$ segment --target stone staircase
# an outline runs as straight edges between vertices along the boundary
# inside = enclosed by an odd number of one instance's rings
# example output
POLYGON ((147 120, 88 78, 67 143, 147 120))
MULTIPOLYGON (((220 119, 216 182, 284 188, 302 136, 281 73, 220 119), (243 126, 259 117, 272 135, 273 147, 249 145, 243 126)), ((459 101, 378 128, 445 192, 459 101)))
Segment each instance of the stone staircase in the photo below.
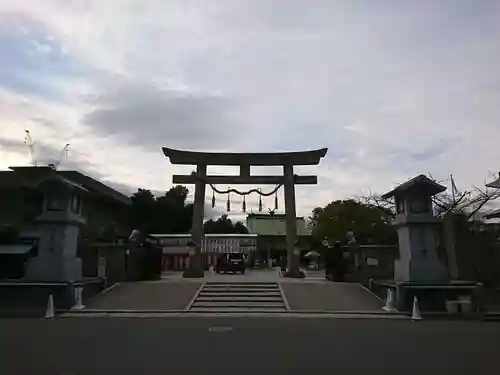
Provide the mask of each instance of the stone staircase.
POLYGON ((201 290, 191 305, 188 311, 201 312, 286 312, 287 308, 280 289, 278 283, 268 282, 208 282, 203 285, 201 290))

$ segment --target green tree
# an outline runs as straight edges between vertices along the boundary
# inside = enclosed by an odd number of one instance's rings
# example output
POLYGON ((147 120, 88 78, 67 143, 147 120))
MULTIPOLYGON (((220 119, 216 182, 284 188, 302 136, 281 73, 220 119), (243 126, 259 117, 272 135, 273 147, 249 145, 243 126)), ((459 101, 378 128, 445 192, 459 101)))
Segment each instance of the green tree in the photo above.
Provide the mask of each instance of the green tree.
POLYGON ((238 221, 234 223, 228 217, 226 213, 216 220, 211 219, 205 222, 204 227, 204 233, 216 233, 223 234, 228 233, 243 234, 247 234, 248 230, 242 222, 238 221))
POLYGON ((396 232, 390 223, 391 217, 387 212, 378 208, 360 203, 353 200, 337 200, 329 204, 323 208, 319 207, 314 209, 310 218, 310 224, 312 231, 313 238, 320 241, 326 238, 331 243, 338 241, 344 241, 347 231, 353 231, 359 244, 391 244, 396 243, 397 239, 396 232))

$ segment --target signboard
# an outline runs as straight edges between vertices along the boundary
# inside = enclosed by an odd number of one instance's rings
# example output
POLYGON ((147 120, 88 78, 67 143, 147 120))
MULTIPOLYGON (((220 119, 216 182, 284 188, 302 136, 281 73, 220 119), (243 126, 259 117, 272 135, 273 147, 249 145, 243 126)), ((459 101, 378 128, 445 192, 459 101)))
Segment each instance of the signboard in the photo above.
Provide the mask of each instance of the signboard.
POLYGON ((374 258, 367 258, 367 260, 366 261, 368 266, 378 266, 378 259, 374 258))
POLYGON ((98 262, 98 277, 104 278, 105 276, 106 278, 106 258, 104 257, 99 257, 98 262))

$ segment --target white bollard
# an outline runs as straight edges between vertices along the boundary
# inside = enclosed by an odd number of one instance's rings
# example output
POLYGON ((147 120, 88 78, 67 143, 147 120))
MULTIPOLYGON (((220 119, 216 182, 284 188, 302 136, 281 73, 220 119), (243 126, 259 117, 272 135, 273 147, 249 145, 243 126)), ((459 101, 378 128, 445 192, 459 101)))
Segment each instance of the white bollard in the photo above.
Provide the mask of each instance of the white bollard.
POLYGON ((75 290, 75 305, 71 308, 74 310, 80 310, 85 308, 84 304, 83 306, 82 296, 83 288, 81 287, 76 287, 75 290))
POLYGON ((392 288, 388 288, 387 292, 387 296, 386 300, 385 305, 383 308, 384 311, 389 312, 396 312, 397 310, 394 305, 394 301, 393 290, 392 288))
POLYGON ((46 319, 51 319, 55 317, 54 307, 53 296, 49 294, 48 301, 45 316, 46 319))
POLYGON ((422 316, 421 316, 417 298, 415 295, 413 302, 412 320, 416 321, 418 320, 422 320, 422 316))

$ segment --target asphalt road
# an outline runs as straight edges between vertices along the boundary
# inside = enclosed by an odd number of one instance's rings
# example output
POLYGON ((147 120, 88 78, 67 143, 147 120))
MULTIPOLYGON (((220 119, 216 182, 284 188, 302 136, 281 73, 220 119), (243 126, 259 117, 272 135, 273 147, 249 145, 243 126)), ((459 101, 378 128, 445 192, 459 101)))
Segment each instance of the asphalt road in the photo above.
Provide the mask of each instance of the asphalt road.
POLYGON ((446 374, 500 374, 500 323, 428 321, 417 322, 394 320, 345 319, 207 318, 169 318, 165 319, 125 318, 90 318, 45 320, 25 319, 0 319, 0 375, 42 375, 159 374, 186 375, 205 374, 359 374, 417 374, 421 375, 446 374))

